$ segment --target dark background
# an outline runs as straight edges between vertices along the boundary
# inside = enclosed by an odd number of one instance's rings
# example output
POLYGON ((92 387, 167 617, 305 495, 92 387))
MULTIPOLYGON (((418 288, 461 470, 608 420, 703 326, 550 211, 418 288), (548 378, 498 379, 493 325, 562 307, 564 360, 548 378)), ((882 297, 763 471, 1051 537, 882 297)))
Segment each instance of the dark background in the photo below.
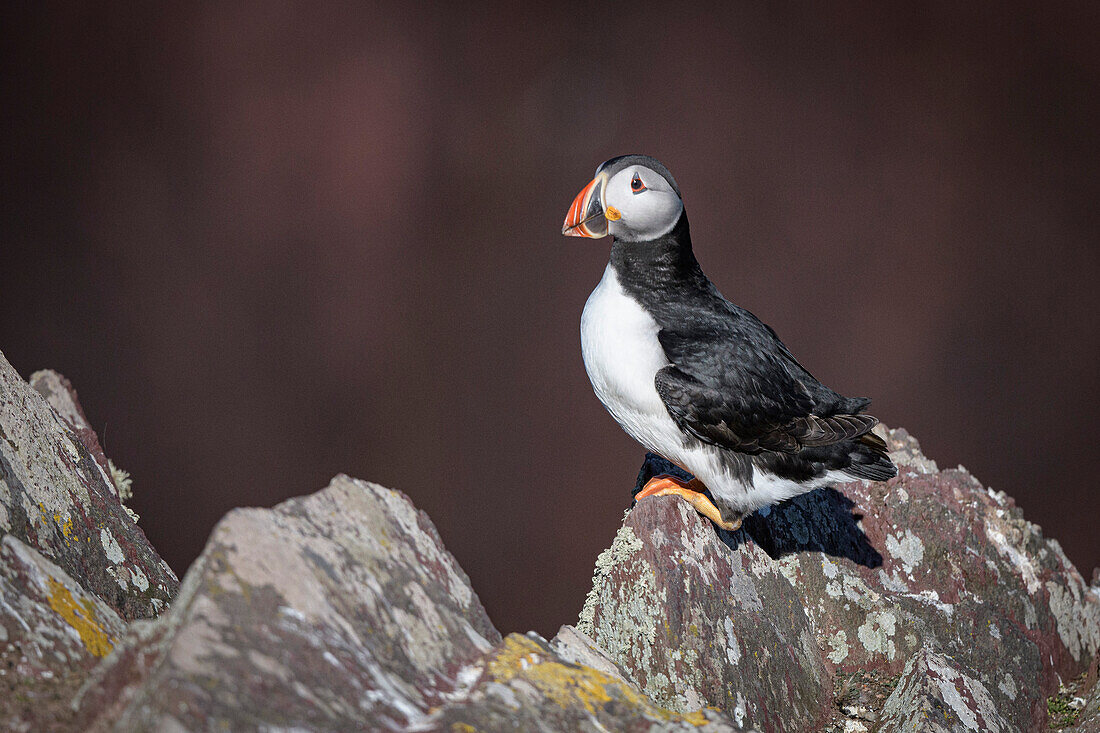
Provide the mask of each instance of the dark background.
POLYGON ((555 631, 579 612, 597 553, 611 542, 643 453, 609 418, 590 391, 579 354, 579 314, 606 261, 608 241, 565 239, 558 233, 567 207, 602 159, 628 152, 649 152, 669 165, 684 192, 698 258, 724 294, 768 321, 812 372, 841 392, 874 397, 873 415, 911 430, 943 468, 963 463, 988 485, 1010 493, 1087 575, 1100 561, 1095 436, 1098 396, 1100 235, 1098 6, 1094 2, 937 4, 904 11, 868 1, 808 9, 760 3, 684 10, 672 3, 409 10, 404 5, 257 2, 157 6, 75 3, 2 11, 3 166, 0 235, 0 348, 23 375, 50 366, 72 379, 110 457, 132 473, 142 528, 181 575, 220 516, 236 505, 267 505, 321 488, 338 471, 400 488, 429 513, 501 630, 555 631))

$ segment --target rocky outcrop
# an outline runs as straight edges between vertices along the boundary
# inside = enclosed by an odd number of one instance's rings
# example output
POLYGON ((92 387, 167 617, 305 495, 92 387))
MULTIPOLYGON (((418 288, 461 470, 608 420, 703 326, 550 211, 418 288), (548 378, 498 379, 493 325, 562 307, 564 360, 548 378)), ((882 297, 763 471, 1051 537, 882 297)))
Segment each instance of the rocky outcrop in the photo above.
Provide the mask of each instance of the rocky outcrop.
POLYGON ((548 733, 593 730, 648 732, 697 731, 704 733, 725 733, 738 730, 720 711, 703 709, 684 714, 662 707, 620 676, 594 667, 569 661, 537 634, 511 634, 485 658, 467 670, 468 678, 477 680, 415 730, 448 731, 535 731, 548 733))
POLYGON ((757 545, 741 543, 733 549, 723 542, 739 538, 719 531, 678 497, 659 497, 641 502, 631 511, 610 548, 599 558, 593 588, 581 613, 580 627, 658 703, 683 712, 710 706, 726 711, 738 725, 751 723, 766 730, 811 730, 823 727, 831 712, 831 685, 810 621, 801 606, 797 593, 775 563, 757 545))
MULTIPOLYGON (((598 561, 594 589, 581 620, 596 619, 591 635, 627 670, 640 666, 670 676, 667 665, 651 665, 647 644, 629 637, 615 638, 634 616, 619 599, 654 597, 646 592, 686 572, 685 567, 723 568, 739 557, 753 569, 747 576, 760 597, 783 598, 772 577, 776 571, 786 579, 817 640, 815 646, 834 679, 872 670, 888 677, 903 675, 911 694, 901 700, 928 699, 920 689, 938 689, 953 669, 974 693, 955 698, 971 711, 957 718, 955 726, 986 720, 973 730, 1022 730, 1043 728, 1047 717, 1046 701, 1060 683, 1084 672, 1100 646, 1100 599, 1068 561, 1057 542, 1046 538, 1004 494, 987 490, 962 468, 940 471, 904 430, 887 435, 900 476, 885 483, 850 483, 839 488, 816 491, 747 518, 742 529, 733 535, 714 530, 693 512, 666 513, 654 522, 648 517, 659 510, 647 500, 633 508, 611 550, 598 561), (640 522, 657 526, 641 540, 634 528, 640 522), (622 535, 627 529, 634 549, 626 553, 622 535)), ((664 601, 646 622, 661 646, 671 630, 672 648, 682 650, 693 645, 680 639, 675 601, 666 619, 664 601)), ((746 718, 769 730, 799 730, 789 714, 763 701, 746 718)), ((713 583, 683 582, 696 595, 718 592, 719 599, 733 600, 739 592, 713 583)), ((708 616, 713 632, 710 645, 725 638, 714 629, 731 609, 712 606, 708 616)), ((670 468, 651 455, 638 480, 670 468)), ((722 693, 706 692, 703 702, 736 711, 722 693)), ((811 670, 813 663, 782 664, 784 672, 811 670)), ((699 687, 681 679, 673 688, 698 692, 699 687)), ((772 609, 764 614, 770 620, 785 618, 772 609)), ((906 707, 895 696, 893 710, 906 707)), ((688 607, 714 602, 691 600, 688 607)), ((720 647, 707 656, 718 658, 720 647)))
POLYGON ((1069 680, 1086 670, 1100 646, 1100 602, 1066 558, 1057 542, 1046 538, 1004 494, 987 490, 963 468, 940 471, 921 454, 915 440, 899 429, 888 438, 901 475, 886 483, 857 483, 800 497, 746 523, 745 531, 772 555, 798 592, 826 658, 839 674, 871 669, 899 675, 922 649, 948 656, 972 671, 991 697, 999 714, 1016 730, 1042 726, 1046 716, 1045 699, 1056 691, 1060 680, 1069 680))
POLYGON ((154 629, 141 629, 99 672, 82 700, 83 716, 101 730, 182 729, 254 729, 265 725, 323 730, 375 729, 396 731, 418 723, 455 688, 457 672, 486 653, 501 640, 453 557, 445 550, 431 522, 400 493, 340 475, 323 492, 288 501, 271 510, 245 509, 231 511, 216 527, 202 555, 188 573, 178 599, 154 629))
POLYGON ((179 582, 123 508, 112 478, 102 461, 102 449, 87 424, 73 393, 60 381, 41 380, 42 388, 60 408, 60 412, 18 375, 0 353, 0 532, 15 536, 42 554, 126 619, 154 617, 163 610, 178 588, 179 582))
POLYGON ((910 731, 926 731, 930 733, 947 733, 958 730, 988 731, 994 733, 1020 729, 1012 725, 1001 716, 989 690, 977 679, 978 675, 949 658, 924 648, 909 659, 897 687, 887 700, 880 716, 879 733, 902 733, 910 731))
POLYGON ((114 482, 108 459, 94 430, 89 423, 78 398, 77 392, 68 379, 53 370, 41 370, 31 374, 28 381, 31 388, 40 394, 59 417, 61 417, 100 467, 107 482, 106 488, 115 495, 120 495, 114 482))
POLYGON ((402 493, 340 475, 324 491, 273 508, 234 510, 218 525, 201 557, 188 573, 173 608, 157 622, 137 625, 107 662, 93 674, 79 699, 80 717, 94 730, 243 730, 273 727, 318 730, 496 730, 575 730, 588 724, 622 730, 732 730, 719 712, 700 712, 686 717, 653 703, 625 680, 567 659, 537 635, 500 637, 453 557, 445 550, 431 522, 402 493))
MULTIPOLYGON (((533 633, 500 635, 429 519, 400 492, 340 475, 324 490, 265 509, 235 509, 221 521, 173 600, 176 583, 121 505, 109 464, 68 383, 56 373, 37 373, 31 388, 0 360, 0 470, 4 535, 0 549, 0 677, 7 690, 0 705, 0 726, 14 730, 96 730, 685 731, 1039 730, 1047 726, 1047 697, 1060 690, 1082 731, 1096 728, 1095 662, 1100 641, 1100 600, 1050 539, 1025 520, 1009 498, 984 488, 963 469, 940 471, 903 430, 888 436, 901 475, 890 481, 814 492, 753 516, 735 533, 720 531, 676 497, 650 498, 632 507, 610 547, 598 558, 593 586, 575 627, 566 624, 550 642, 533 633)), ((667 467, 650 458, 640 478, 667 467)))
POLYGON ((104 602, 90 593, 60 568, 14 536, 8 533, 0 542, 0 729, 10 731, 55 730, 74 724, 74 714, 69 703, 79 687, 99 660, 107 655, 125 631, 125 622, 104 602))
POLYGON ((1079 733, 1100 733, 1100 684, 1095 684, 1095 680, 1093 680, 1094 684, 1092 691, 1085 703, 1081 712, 1080 718, 1077 722, 1079 733))

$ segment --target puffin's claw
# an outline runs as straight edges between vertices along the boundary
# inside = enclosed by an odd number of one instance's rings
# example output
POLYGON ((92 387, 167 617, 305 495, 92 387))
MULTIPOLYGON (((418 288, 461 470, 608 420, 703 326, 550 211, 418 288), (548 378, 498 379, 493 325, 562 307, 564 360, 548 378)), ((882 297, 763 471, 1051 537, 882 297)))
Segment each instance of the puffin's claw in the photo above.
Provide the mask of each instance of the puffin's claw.
POLYGON ((717 526, 728 531, 736 531, 742 525, 742 516, 738 515, 734 520, 728 522, 724 520, 720 511, 706 495, 699 490, 705 488, 697 478, 686 483, 672 476, 663 475, 651 478, 635 498, 639 500, 654 496, 675 495, 680 497, 693 506, 697 512, 711 520, 717 526))

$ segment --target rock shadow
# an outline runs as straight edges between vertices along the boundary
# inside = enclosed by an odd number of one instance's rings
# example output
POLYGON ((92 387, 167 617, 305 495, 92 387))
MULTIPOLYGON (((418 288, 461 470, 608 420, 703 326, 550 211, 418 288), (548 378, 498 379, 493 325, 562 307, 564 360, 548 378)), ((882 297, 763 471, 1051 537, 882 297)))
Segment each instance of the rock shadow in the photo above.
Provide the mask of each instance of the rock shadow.
MULTIPOLYGON (((732 549, 737 549, 746 534, 774 560, 797 551, 819 551, 835 557, 843 557, 868 568, 880 567, 883 563, 883 556, 876 550, 857 523, 863 516, 855 511, 856 505, 845 495, 832 487, 812 491, 746 517, 740 530, 734 533, 716 529, 720 539, 732 549)), ((694 477, 654 453, 647 453, 632 494, 636 495, 651 477, 664 474, 687 480, 694 477)))

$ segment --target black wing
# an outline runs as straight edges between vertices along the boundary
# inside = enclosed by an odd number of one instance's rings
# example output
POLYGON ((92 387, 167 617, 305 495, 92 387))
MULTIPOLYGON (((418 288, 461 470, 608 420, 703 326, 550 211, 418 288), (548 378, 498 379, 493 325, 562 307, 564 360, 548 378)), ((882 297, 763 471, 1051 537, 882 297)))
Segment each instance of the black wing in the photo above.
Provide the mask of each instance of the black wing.
POLYGON ((844 397, 823 385, 798 363, 772 330, 752 314, 727 302, 728 314, 697 313, 685 322, 690 326, 662 329, 657 336, 671 364, 658 371, 655 380, 657 391, 677 425, 703 441, 740 452, 755 453, 765 450, 794 453, 805 447, 825 446, 863 436, 867 443, 882 442, 868 432, 879 422, 874 416, 858 414, 870 403, 868 399, 844 397))

